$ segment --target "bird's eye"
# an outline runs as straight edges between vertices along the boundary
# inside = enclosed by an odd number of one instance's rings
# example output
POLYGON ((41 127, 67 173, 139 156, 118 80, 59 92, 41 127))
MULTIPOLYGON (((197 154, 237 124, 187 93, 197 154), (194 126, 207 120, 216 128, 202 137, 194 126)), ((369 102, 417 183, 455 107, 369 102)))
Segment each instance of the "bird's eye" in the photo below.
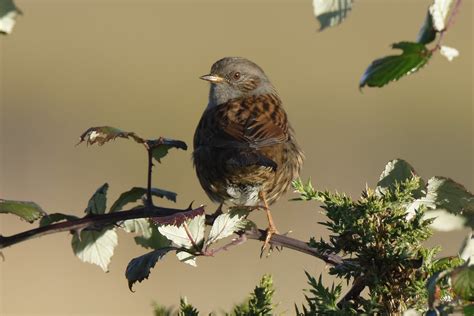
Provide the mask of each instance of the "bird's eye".
POLYGON ((241 75, 240 72, 235 72, 233 76, 233 78, 237 80, 238 79, 239 79, 241 75))

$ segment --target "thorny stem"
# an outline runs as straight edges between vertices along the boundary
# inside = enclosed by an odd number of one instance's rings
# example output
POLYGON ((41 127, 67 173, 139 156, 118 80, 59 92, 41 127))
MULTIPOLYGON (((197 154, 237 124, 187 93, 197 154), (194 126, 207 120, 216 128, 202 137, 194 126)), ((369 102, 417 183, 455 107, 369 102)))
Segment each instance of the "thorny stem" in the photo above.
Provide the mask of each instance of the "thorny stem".
POLYGON ((153 206, 152 194, 151 190, 152 184, 152 177, 153 161, 152 148, 151 148, 148 146, 146 146, 148 155, 148 165, 147 184, 147 193, 146 191, 147 199, 147 205, 149 206, 153 206))

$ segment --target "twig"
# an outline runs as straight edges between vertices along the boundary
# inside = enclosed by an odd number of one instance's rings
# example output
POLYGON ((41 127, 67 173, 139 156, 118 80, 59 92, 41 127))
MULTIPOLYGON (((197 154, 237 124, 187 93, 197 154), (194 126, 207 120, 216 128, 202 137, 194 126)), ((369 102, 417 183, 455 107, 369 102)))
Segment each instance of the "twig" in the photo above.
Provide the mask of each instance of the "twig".
POLYGON ((147 205, 149 206, 153 206, 152 193, 151 189, 152 187, 152 177, 153 161, 152 148, 150 148, 147 143, 146 149, 147 147, 148 160, 148 164, 147 183, 147 190, 146 194, 147 198, 147 205))
POLYGON ((359 276, 361 277, 356 278, 353 283, 351 288, 339 302, 337 305, 341 308, 346 303, 359 297, 361 292, 365 289, 366 285, 366 278, 363 276, 359 276))

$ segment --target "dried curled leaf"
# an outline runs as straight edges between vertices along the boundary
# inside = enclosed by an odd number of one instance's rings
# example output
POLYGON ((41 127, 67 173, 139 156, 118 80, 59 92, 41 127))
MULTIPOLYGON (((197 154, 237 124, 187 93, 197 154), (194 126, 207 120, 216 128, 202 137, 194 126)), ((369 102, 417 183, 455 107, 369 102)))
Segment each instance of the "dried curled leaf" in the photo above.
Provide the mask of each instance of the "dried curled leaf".
POLYGON ((138 143, 143 143, 146 141, 133 132, 127 132, 114 127, 106 126, 102 126, 100 127, 92 127, 88 129, 80 136, 80 140, 77 145, 81 144, 82 142, 86 142, 87 145, 92 145, 96 143, 100 146, 111 140, 114 140, 119 137, 122 138, 131 138, 138 143))
POLYGON ((8 213, 16 215, 27 221, 31 223, 40 218, 46 214, 39 205, 34 202, 6 200, 0 199, 0 213, 8 213))

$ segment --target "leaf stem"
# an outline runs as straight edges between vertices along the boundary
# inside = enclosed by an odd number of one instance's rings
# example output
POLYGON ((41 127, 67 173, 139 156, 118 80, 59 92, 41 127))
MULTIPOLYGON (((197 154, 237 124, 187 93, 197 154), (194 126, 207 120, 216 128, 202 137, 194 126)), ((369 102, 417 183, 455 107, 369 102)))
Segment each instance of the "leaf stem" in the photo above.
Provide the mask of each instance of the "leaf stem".
POLYGON ((152 192, 151 190, 152 186, 152 176, 153 162, 153 158, 152 149, 150 146, 146 146, 147 150, 148 157, 148 161, 147 180, 147 193, 146 191, 147 199, 147 206, 149 207, 153 207, 152 192))

